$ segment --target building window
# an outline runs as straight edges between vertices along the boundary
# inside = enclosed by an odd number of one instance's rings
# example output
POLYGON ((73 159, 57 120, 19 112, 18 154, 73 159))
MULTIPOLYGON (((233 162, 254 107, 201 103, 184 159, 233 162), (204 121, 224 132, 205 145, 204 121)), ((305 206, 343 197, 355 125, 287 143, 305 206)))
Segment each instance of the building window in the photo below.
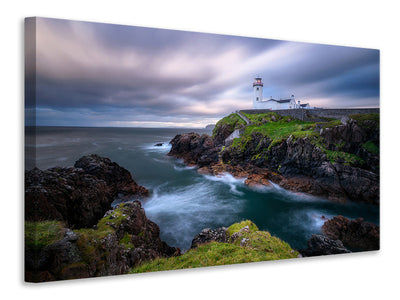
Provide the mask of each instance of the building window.
POLYGON ((257 97, 256 99, 258 102, 259 98, 259 97, 257 97))
POLYGON ((257 87, 257 92, 259 89, 259 87, 257 87))

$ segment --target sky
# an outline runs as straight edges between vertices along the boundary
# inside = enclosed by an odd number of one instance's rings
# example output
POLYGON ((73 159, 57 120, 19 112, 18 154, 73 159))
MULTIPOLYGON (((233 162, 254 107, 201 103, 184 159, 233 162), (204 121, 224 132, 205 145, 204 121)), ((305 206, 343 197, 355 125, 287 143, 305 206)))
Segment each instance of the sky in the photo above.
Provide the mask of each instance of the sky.
POLYGON ((38 126, 149 127, 175 127, 198 128, 215 123, 221 118, 236 110, 252 108, 253 84, 254 77, 261 76, 264 83, 263 98, 285 99, 294 94, 296 99, 311 106, 324 108, 379 107, 379 50, 243 37, 97 23, 41 18, 28 21, 36 23, 36 35, 26 43, 26 54, 34 48, 35 63, 26 63, 26 92, 34 86, 34 98, 30 92, 26 93, 26 117, 34 117, 38 126))

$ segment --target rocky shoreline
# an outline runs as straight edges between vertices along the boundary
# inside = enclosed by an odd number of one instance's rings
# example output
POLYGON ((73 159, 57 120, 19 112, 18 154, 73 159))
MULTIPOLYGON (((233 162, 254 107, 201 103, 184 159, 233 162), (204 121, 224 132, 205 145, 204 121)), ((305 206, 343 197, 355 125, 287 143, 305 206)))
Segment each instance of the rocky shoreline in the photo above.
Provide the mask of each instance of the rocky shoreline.
POLYGON ((186 164, 199 167, 199 173, 217 175, 227 172, 236 177, 246 178, 245 183, 250 186, 268 186, 272 181, 285 189, 297 192, 301 192, 323 197, 333 201, 341 202, 354 201, 379 205, 379 148, 375 148, 379 143, 379 122, 373 117, 348 118, 339 123, 335 122, 308 124, 297 124, 292 119, 280 117, 271 113, 269 118, 265 117, 258 123, 259 127, 252 126, 247 134, 232 141, 229 137, 236 130, 244 130, 244 124, 222 122, 218 122, 212 136, 188 133, 175 136, 170 142, 171 149, 168 155, 183 159, 186 164), (300 126, 304 126, 303 131, 295 131, 286 138, 282 138, 278 141, 260 132, 265 129, 265 124, 278 127, 275 131, 279 131, 279 125, 286 126, 285 122, 289 124, 294 123, 293 130, 297 130, 300 126))
MULTIPOLYGON (((127 170, 107 158, 92 154, 79 159, 72 168, 53 168, 43 171, 36 168, 25 173, 25 280, 29 282, 38 282, 126 274, 130 272, 154 271, 169 258, 182 257, 172 265, 167 264, 166 269, 189 267, 196 267, 196 259, 199 266, 203 266, 203 252, 212 253, 212 257, 221 257, 217 261, 210 260, 209 265, 292 258, 303 256, 309 256, 348 253, 347 246, 361 250, 379 250, 379 227, 359 219, 351 221, 339 216, 325 222, 323 229, 325 236, 313 236, 310 240, 307 249, 297 251, 284 242, 264 231, 259 231, 255 224, 250 221, 232 224, 229 228, 205 229, 195 236, 190 249, 182 252, 179 248, 171 247, 160 239, 160 230, 158 225, 148 219, 140 203, 148 194, 148 190, 135 182, 127 170), (224 259, 218 252, 228 250, 233 255, 224 259), (111 204, 116 200, 123 202, 111 209, 111 204), (186 261, 188 265, 180 264, 186 261)), ((246 173, 243 167, 227 167, 223 171, 230 171, 238 176, 246 173)), ((248 180, 262 184, 265 178, 256 174, 250 174, 248 180)), ((212 165, 203 170, 209 170, 215 174, 221 172, 221 165, 212 165)))
POLYGON ((149 190, 137 184, 132 178, 130 172, 106 158, 94 154, 80 158, 71 168, 53 168, 42 171, 36 168, 25 173, 25 281, 38 282, 113 275, 125 274, 133 267, 145 261, 160 257, 168 257, 180 254, 180 249, 169 246, 159 238, 160 231, 158 225, 147 218, 139 200, 147 196, 149 190), (116 200, 128 201, 111 209, 111 203, 116 200))
MULTIPOLYGON (((250 187, 261 187, 270 186, 272 182, 287 190, 324 197, 332 201, 341 202, 353 201, 379 205, 379 114, 355 115, 339 120, 306 124, 303 132, 295 131, 279 141, 261 132, 266 129, 265 124, 277 123, 283 127, 288 123, 295 123, 296 129, 304 124, 298 124, 288 117, 282 117, 270 112, 259 117, 256 126, 251 127, 251 134, 244 134, 235 140, 229 137, 236 131, 245 132, 246 126, 233 114, 219 121, 214 129, 212 136, 189 133, 177 135, 170 141, 171 149, 168 155, 182 159, 187 165, 198 167, 198 173, 217 176, 227 172, 238 178, 245 178, 245 184, 250 187), (310 127, 313 131, 307 131, 310 127)), ((304 256, 327 255, 352 252, 345 247, 358 251, 379 250, 379 226, 359 218, 355 220, 349 220, 340 215, 325 222, 322 228, 323 235, 313 235, 308 242, 308 248, 297 250, 304 256)), ((206 229, 196 237, 194 241, 224 240, 223 229, 216 230, 206 229)), ((275 131, 281 130, 275 127, 275 131)))
POLYGON ((92 154, 81 158, 75 163, 73 167, 63 168, 57 167, 48 169, 43 171, 36 168, 25 173, 25 220, 29 221, 56 220, 66 222, 69 227, 74 228, 90 227, 96 224, 98 221, 110 207, 111 203, 116 199, 130 199, 132 198, 139 199, 148 195, 148 189, 138 185, 133 179, 129 171, 121 167, 107 158, 92 154))

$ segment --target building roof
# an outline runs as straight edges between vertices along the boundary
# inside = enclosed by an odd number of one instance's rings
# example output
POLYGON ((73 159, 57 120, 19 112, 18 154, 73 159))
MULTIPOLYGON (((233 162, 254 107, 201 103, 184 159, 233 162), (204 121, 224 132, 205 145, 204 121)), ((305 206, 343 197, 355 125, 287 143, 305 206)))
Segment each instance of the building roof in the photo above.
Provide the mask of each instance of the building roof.
POLYGON ((282 99, 278 100, 274 99, 270 99, 267 101, 275 101, 279 103, 287 103, 291 101, 291 99, 282 99))

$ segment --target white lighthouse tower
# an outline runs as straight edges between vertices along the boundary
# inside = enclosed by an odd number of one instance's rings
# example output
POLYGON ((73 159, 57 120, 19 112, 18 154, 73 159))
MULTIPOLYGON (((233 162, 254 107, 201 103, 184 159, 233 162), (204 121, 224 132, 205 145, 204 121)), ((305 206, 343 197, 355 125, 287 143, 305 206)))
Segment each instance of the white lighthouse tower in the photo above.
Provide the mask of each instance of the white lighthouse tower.
POLYGON ((262 103, 263 97, 263 84, 262 79, 261 77, 257 77, 254 79, 253 86, 254 95, 253 102, 253 109, 255 109, 259 108, 261 101, 262 103))

